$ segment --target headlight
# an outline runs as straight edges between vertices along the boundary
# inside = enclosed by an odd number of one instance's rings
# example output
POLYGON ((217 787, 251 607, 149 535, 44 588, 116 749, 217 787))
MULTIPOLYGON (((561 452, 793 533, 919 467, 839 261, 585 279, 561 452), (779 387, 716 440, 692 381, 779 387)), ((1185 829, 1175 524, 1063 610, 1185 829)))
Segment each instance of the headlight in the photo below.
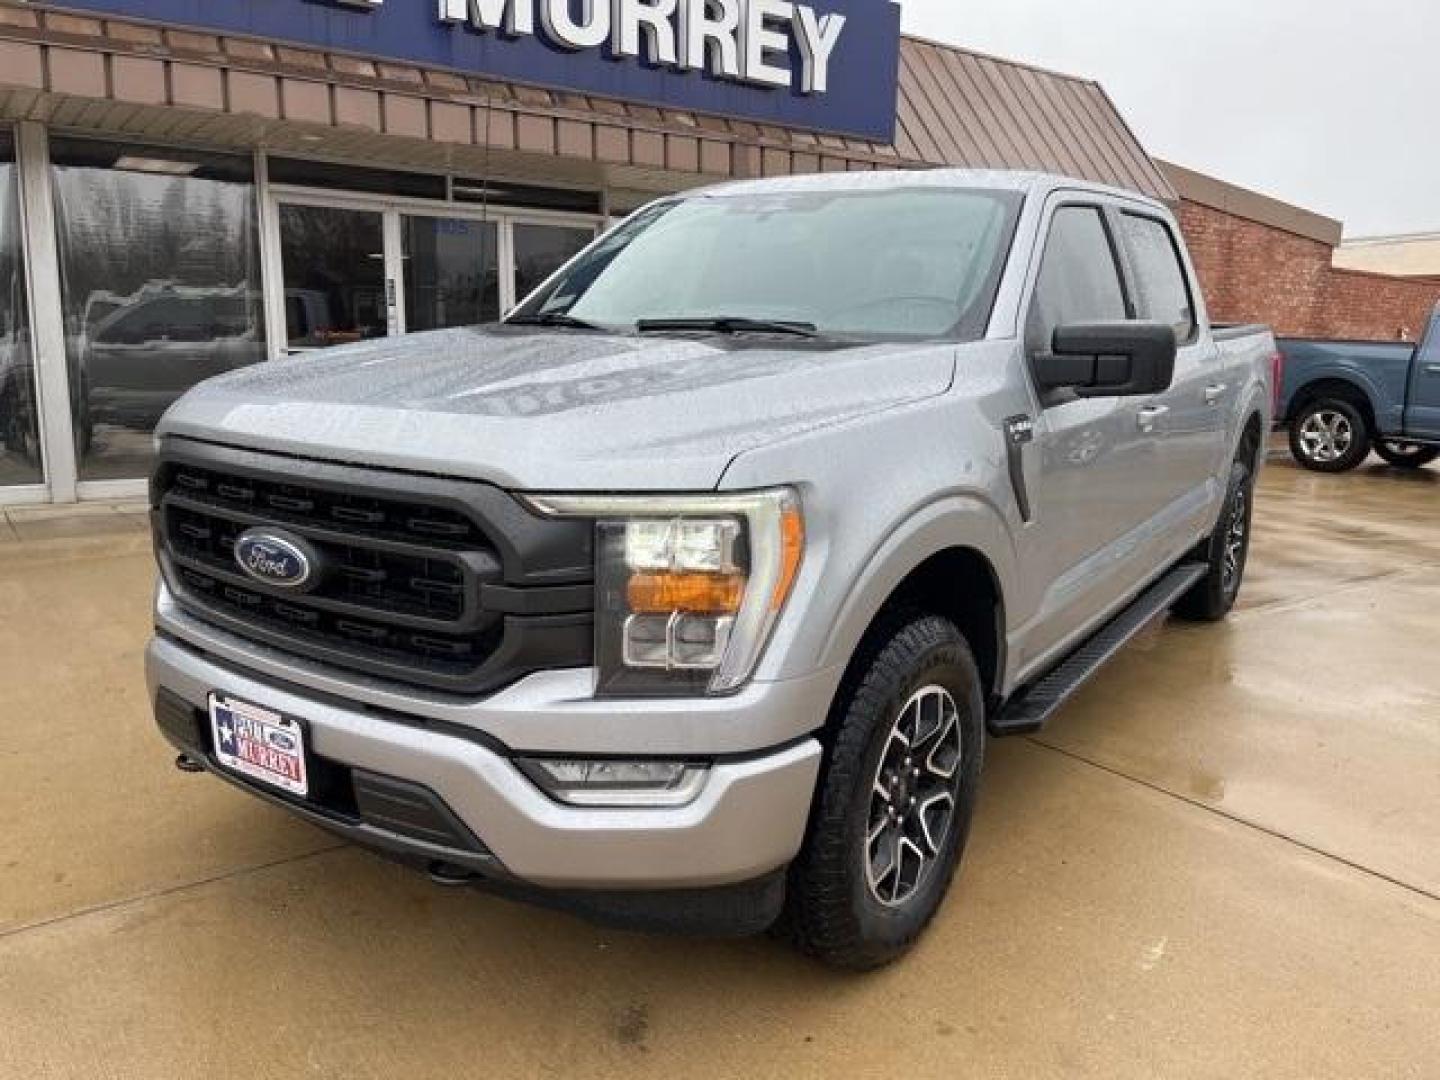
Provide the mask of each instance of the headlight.
POLYGON ((718 694, 734 691, 749 681, 794 584, 803 553, 804 530, 799 498, 790 488, 749 494, 683 497, 619 496, 548 496, 528 498, 531 507, 547 516, 593 518, 597 526, 596 635, 599 694, 608 696, 718 694))

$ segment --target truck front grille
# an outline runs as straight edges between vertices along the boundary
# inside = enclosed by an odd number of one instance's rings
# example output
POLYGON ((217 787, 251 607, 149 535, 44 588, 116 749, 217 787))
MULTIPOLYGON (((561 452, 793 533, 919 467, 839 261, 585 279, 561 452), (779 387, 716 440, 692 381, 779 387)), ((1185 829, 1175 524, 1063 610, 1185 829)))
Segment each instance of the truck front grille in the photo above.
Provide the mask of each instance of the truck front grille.
POLYGON ((426 687, 465 693, 488 692, 533 671, 592 663, 590 529, 534 517, 509 495, 491 486, 276 457, 173 439, 164 446, 152 487, 157 550, 168 584, 186 610, 224 629, 325 663, 426 687), (300 593, 249 576, 234 558, 237 540, 252 529, 272 529, 304 540, 321 568, 316 584, 300 593))

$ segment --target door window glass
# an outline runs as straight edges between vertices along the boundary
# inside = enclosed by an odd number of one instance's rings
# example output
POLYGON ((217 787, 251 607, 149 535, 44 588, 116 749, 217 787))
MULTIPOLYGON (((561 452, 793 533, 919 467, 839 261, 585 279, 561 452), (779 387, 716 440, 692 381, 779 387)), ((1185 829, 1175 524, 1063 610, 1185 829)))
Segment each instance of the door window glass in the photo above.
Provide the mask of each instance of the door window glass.
POLYGON ((1118 268, 1101 211, 1093 207, 1067 206, 1058 210, 1053 218, 1025 336, 1028 350, 1033 353, 1049 351, 1056 327, 1074 323, 1126 320, 1127 308, 1118 268))
POLYGON ((81 480, 131 479, 147 474, 151 457, 151 431, 169 405, 196 382, 265 359, 255 191, 248 158, 56 138, 51 145, 67 354, 81 480))
POLYGON ((1132 214, 1124 214, 1121 218, 1124 239, 1134 265, 1136 300, 1140 318, 1174 326, 1178 340, 1184 344, 1193 338, 1197 329, 1194 306, 1176 244, 1169 228, 1159 220, 1132 214))
POLYGON ((320 348, 386 336, 388 331, 383 218, 379 212, 282 204, 279 210, 288 345, 293 348, 320 348))
POLYGON ((595 229, 531 224, 516 224, 513 231, 515 256, 515 296, 517 301, 525 298, 595 239, 595 229))
POLYGON ((11 136, 0 132, 0 486, 39 483, 43 480, 34 376, 31 350, 22 244, 18 206, 17 179, 11 136))
POLYGON ((405 273, 406 326, 409 331, 422 331, 496 321, 501 316, 497 251, 498 229, 493 222, 414 216, 403 217, 405 273))

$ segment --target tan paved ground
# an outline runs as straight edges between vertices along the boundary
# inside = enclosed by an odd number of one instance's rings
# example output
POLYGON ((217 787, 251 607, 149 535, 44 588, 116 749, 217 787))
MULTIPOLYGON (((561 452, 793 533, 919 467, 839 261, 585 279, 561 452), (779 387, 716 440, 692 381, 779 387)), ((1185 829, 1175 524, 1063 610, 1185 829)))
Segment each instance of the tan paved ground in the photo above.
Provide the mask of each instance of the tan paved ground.
POLYGON ((149 725, 139 669, 150 587, 148 540, 128 516, 0 530, 0 1077, 539 1076, 1440 1077, 1440 468, 1411 477, 1378 468, 1341 478, 1311 477, 1281 463, 1264 480, 1258 549, 1244 609, 1222 628, 1163 627, 1133 647, 1041 737, 995 746, 969 860, 936 929, 908 964, 871 978, 833 976, 767 941, 721 945, 622 935, 470 893, 443 892, 204 778, 180 777, 149 725))

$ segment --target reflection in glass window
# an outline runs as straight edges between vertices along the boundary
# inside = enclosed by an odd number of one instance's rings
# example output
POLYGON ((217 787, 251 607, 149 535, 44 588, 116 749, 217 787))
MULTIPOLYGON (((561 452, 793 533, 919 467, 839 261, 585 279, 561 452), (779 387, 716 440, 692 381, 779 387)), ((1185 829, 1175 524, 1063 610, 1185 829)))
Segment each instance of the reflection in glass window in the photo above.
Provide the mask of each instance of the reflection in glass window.
POLYGON ((320 348, 386 336, 388 329, 388 309, 385 279, 383 217, 377 212, 285 204, 279 208, 288 344, 295 349, 320 348))
POLYGON ((17 174, 11 137, 0 132, 0 486, 41 483, 43 478, 32 358, 18 205, 17 174))
POLYGON ((595 229, 546 225, 516 224, 514 228, 515 294, 517 300, 523 300, 595 239, 595 229))
POLYGON ((265 359, 254 186, 249 159, 58 138, 51 145, 68 357, 81 480, 136 478, 148 472, 153 428, 170 404, 193 385, 213 376, 265 359))
POLYGON ((500 314, 500 301, 497 250, 498 229, 493 222, 411 216, 403 218, 405 273, 406 326, 412 332, 496 321, 500 314))

